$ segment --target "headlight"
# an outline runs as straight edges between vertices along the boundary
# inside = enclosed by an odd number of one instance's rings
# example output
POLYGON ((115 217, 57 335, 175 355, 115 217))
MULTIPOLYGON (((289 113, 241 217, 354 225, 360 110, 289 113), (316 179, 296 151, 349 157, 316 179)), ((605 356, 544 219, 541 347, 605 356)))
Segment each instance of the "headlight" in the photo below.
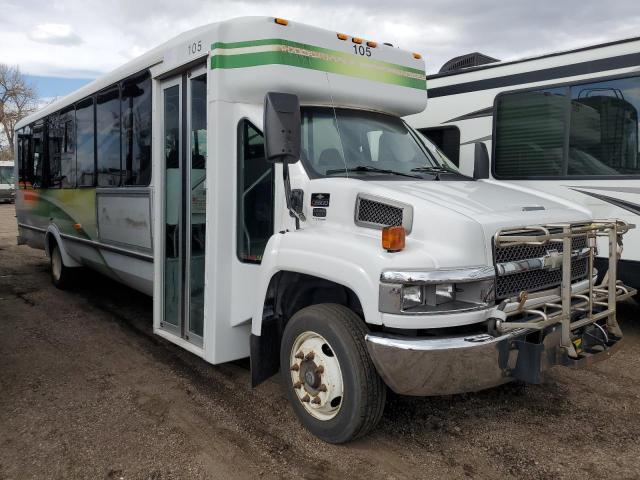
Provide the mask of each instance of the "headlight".
POLYGON ((379 304, 379 310, 384 313, 407 314, 430 314, 471 310, 485 308, 492 306, 495 300, 495 272, 493 267, 479 267, 470 269, 423 271, 386 271, 382 273, 381 278, 379 304))

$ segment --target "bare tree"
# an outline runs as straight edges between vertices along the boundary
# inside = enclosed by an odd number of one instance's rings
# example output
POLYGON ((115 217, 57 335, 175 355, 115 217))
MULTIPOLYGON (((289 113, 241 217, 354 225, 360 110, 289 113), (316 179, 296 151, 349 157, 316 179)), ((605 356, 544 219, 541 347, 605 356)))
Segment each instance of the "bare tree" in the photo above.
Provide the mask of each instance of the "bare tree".
POLYGON ((34 88, 29 85, 17 66, 13 67, 0 63, 0 132, 6 140, 11 157, 14 158, 14 127, 18 121, 37 110, 37 97, 34 88))

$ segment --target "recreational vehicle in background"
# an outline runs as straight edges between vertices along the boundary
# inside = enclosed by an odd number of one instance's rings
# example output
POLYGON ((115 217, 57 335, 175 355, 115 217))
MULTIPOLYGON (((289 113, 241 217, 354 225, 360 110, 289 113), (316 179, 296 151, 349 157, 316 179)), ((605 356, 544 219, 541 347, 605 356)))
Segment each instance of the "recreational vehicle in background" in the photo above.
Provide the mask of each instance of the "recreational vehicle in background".
POLYGON ((13 161, 0 161, 0 202, 15 202, 15 165, 13 161))
POLYGON ((270 17, 253 17, 212 24, 184 33, 18 123, 16 132, 18 173, 17 216, 20 242, 47 250, 53 282, 61 288, 71 285, 76 267, 87 266, 154 297, 153 332, 215 365, 249 356, 253 386, 279 372, 294 412, 311 433, 336 444, 368 433, 382 416, 387 388, 407 395, 439 395, 480 390, 516 379, 537 383, 546 370, 556 364, 579 366, 608 357, 619 348, 622 333, 616 321, 616 302, 636 293, 616 280, 617 250, 612 248, 607 279, 596 285, 592 262, 597 237, 617 246, 631 226, 615 219, 594 222, 588 212, 552 198, 477 181, 461 173, 434 145, 400 118, 424 110, 427 100, 424 61, 420 55, 374 41, 270 17))
MULTIPOLYGON (((429 107, 426 111, 407 117, 407 121, 430 138, 468 175, 472 172, 476 153, 483 156, 485 144, 491 166, 487 176, 492 179, 503 180, 524 191, 532 188, 586 206, 596 218, 617 217, 633 224, 640 222, 640 162, 638 134, 640 115, 640 37, 518 60, 502 62, 479 53, 457 57, 446 63, 438 74, 428 76, 429 107)), ((620 279, 631 285, 640 286, 640 231, 629 234, 619 267, 620 279)), ((596 264, 602 271, 605 259, 597 259, 596 264)))

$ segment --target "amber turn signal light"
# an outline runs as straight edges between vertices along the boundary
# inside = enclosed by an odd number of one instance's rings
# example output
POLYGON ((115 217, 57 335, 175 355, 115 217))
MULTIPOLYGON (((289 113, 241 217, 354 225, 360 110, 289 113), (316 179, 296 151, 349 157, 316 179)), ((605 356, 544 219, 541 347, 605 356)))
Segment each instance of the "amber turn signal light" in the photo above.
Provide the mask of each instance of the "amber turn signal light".
POLYGON ((405 247, 405 242, 406 232, 404 227, 400 226, 392 226, 388 227, 384 227, 382 231, 382 247, 389 252, 397 252, 403 250, 405 247))

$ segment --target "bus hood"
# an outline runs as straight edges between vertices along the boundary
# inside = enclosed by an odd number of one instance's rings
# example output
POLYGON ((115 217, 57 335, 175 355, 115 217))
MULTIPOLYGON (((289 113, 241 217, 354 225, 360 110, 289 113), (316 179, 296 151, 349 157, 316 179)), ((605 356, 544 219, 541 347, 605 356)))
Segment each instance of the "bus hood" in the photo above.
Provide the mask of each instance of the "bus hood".
MULTIPOLYGON (((373 182, 382 187, 400 192, 402 196, 407 195, 431 205, 436 205, 456 212, 482 224, 505 223, 511 224, 515 222, 520 225, 530 222, 530 218, 534 217, 544 223, 552 221, 581 221, 590 219, 589 212, 577 204, 537 191, 499 183, 479 181, 411 181, 407 182, 373 182)), ((420 215, 420 202, 414 202, 414 208, 418 209, 416 215, 420 215)))

